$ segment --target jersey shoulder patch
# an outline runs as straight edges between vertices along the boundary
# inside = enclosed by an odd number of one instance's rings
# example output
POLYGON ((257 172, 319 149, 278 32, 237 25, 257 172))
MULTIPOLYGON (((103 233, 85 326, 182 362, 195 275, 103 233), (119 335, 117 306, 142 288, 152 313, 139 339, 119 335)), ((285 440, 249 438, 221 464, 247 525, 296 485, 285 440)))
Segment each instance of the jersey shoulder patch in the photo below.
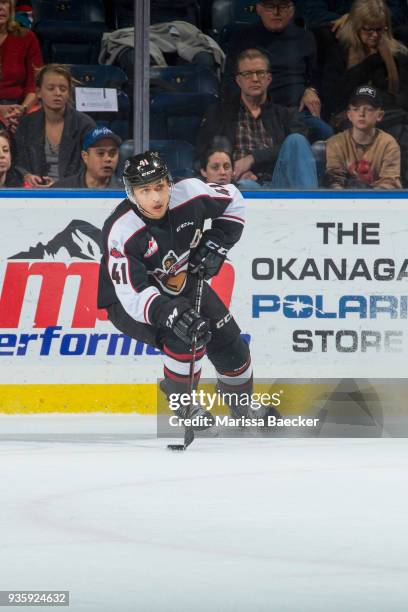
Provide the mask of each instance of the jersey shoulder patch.
POLYGON ((146 227, 146 225, 141 218, 136 215, 132 210, 129 210, 117 218, 112 225, 108 237, 108 247, 110 252, 113 250, 112 256, 117 257, 124 256, 124 249, 127 241, 146 227))
POLYGON ((202 197, 223 198, 233 198, 228 188, 230 186, 211 184, 205 184, 202 180, 195 178, 189 178, 176 183, 173 189, 169 207, 173 209, 192 200, 202 197))

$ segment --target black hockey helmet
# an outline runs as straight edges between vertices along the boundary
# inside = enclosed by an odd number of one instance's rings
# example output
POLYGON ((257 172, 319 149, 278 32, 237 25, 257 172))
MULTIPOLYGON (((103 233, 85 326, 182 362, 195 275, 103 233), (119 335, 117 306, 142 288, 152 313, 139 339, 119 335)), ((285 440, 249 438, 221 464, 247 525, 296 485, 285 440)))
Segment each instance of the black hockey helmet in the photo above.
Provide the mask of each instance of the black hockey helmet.
POLYGON ((161 157, 159 153, 154 151, 147 151, 145 152, 128 158, 125 163, 123 177, 124 184, 132 187, 139 186, 159 180, 163 178, 170 178, 170 172, 165 162, 161 157))
POLYGON ((147 151, 133 156, 127 159, 124 166, 123 180, 128 198, 137 206, 140 208, 138 203, 135 199, 133 188, 141 186, 166 178, 171 186, 172 178, 166 162, 162 159, 159 153, 155 151, 147 151))

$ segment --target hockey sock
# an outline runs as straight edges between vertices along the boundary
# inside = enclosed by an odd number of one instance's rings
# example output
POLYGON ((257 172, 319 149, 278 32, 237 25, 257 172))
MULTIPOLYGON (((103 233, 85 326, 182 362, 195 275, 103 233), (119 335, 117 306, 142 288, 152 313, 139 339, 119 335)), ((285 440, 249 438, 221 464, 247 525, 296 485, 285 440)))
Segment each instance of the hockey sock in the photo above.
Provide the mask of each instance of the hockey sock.
MULTIPOLYGON (((163 349, 164 355, 163 359, 164 365, 164 375, 165 381, 162 386, 168 397, 172 393, 188 393, 189 389, 190 371, 190 365, 192 358, 191 353, 172 350, 166 343, 163 349)), ((194 380, 193 389, 197 388, 201 373, 202 359, 205 354, 205 346, 197 351, 194 369, 194 380)))
POLYGON ((217 379, 218 377, 217 387, 218 391, 222 393, 224 402, 227 403, 230 408, 232 415, 237 418, 248 415, 251 405, 251 398, 253 387, 252 367, 250 359, 238 370, 226 372, 217 371, 217 379))

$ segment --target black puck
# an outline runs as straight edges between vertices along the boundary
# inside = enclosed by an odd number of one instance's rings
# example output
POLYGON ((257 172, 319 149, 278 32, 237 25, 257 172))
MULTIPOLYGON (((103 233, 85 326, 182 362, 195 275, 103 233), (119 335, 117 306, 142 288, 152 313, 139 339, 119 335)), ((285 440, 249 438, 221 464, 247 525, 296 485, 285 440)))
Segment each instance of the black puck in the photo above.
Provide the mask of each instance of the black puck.
POLYGON ((169 450, 178 451, 182 451, 186 448, 184 444, 168 444, 167 447, 169 450))

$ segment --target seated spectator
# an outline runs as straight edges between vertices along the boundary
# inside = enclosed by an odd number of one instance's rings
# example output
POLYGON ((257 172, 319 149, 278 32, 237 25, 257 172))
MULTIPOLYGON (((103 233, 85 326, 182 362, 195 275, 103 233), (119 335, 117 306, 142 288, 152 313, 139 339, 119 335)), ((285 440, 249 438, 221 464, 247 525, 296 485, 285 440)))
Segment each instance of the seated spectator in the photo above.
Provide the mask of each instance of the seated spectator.
POLYGON ((353 91, 360 85, 369 83, 378 90, 384 103, 385 117, 388 125, 405 123, 408 106, 408 49, 393 37, 389 10, 382 0, 356 0, 352 6, 348 19, 339 32, 339 42, 332 47, 324 69, 322 88, 323 92, 324 106, 333 123, 338 129, 344 120, 344 110, 353 91))
POLYGON ((290 109, 273 103, 267 92, 273 78, 267 56, 257 49, 249 49, 240 54, 237 61, 236 80, 241 94, 230 101, 222 101, 209 108, 201 126, 197 142, 198 158, 220 138, 225 139, 232 151, 235 178, 241 188, 317 188, 316 164, 311 148, 306 138, 307 130, 296 109, 290 109))
POLYGON ((231 152, 227 149, 223 149, 217 145, 202 154, 200 161, 200 173, 203 180, 207 183, 215 183, 223 185, 233 183, 234 179, 233 165, 231 157, 231 152))
POLYGON ((73 87, 71 75, 66 68, 58 64, 50 64, 43 67, 39 72, 36 79, 38 97, 42 103, 42 108, 26 116, 21 120, 16 133, 17 163, 17 168, 23 175, 28 187, 48 187, 57 180, 78 173, 82 167, 81 152, 81 144, 86 133, 96 125, 95 121, 87 115, 74 109, 72 105, 72 99, 73 87))
MULTIPOLYGON (((303 18, 308 28, 313 29, 328 25, 335 34, 345 23, 354 0, 297 0, 296 5, 296 14, 303 18)), ((398 25, 407 21, 408 17, 408 9, 405 0, 385 0, 390 12, 393 25, 398 25)))
POLYGON ((23 185, 22 177, 12 168, 11 147, 9 133, 5 130, 0 128, 0 188, 9 187, 22 187, 23 185))
POLYGON ((260 22, 239 30, 232 35, 227 51, 226 66, 223 84, 223 94, 226 99, 236 91, 234 74, 237 57, 243 51, 250 48, 258 48, 267 53, 274 78, 270 86, 270 92, 275 103, 288 107, 296 107, 302 113, 304 121, 308 128, 311 142, 321 139, 325 140, 333 134, 333 129, 320 118, 321 108, 318 92, 318 74, 316 68, 316 50, 313 34, 297 26, 294 22, 295 7, 292 0, 257 0, 256 9, 260 22))
MULTIPOLYGON (((298 0, 296 3, 296 14, 303 19, 307 27, 313 31, 316 38, 320 57, 324 57, 324 52, 336 39, 342 26, 346 23, 352 4, 352 0, 298 0)), ((390 11, 395 37, 406 44, 407 38, 408 8, 406 0, 385 0, 390 11)))
POLYGON ((84 168, 74 175, 60 180, 53 184, 52 188, 62 188, 123 189, 123 184, 116 178, 115 173, 118 164, 119 156, 119 148, 122 141, 114 132, 105 127, 96 127, 85 136, 81 153, 84 164, 84 168))
POLYGON ((24 28, 14 20, 14 0, 0 0, 0 118, 10 128, 15 129, 20 119, 36 102, 35 87, 35 70, 40 68, 43 64, 39 43, 34 33, 24 28))
POLYGON ((363 188, 390 189, 401 188, 400 173, 400 148, 394 137, 376 127, 383 117, 382 103, 375 88, 366 85, 358 88, 350 100, 347 111, 347 116, 352 124, 351 128, 330 138, 326 145, 326 175, 327 185, 335 189, 352 188, 363 188))

